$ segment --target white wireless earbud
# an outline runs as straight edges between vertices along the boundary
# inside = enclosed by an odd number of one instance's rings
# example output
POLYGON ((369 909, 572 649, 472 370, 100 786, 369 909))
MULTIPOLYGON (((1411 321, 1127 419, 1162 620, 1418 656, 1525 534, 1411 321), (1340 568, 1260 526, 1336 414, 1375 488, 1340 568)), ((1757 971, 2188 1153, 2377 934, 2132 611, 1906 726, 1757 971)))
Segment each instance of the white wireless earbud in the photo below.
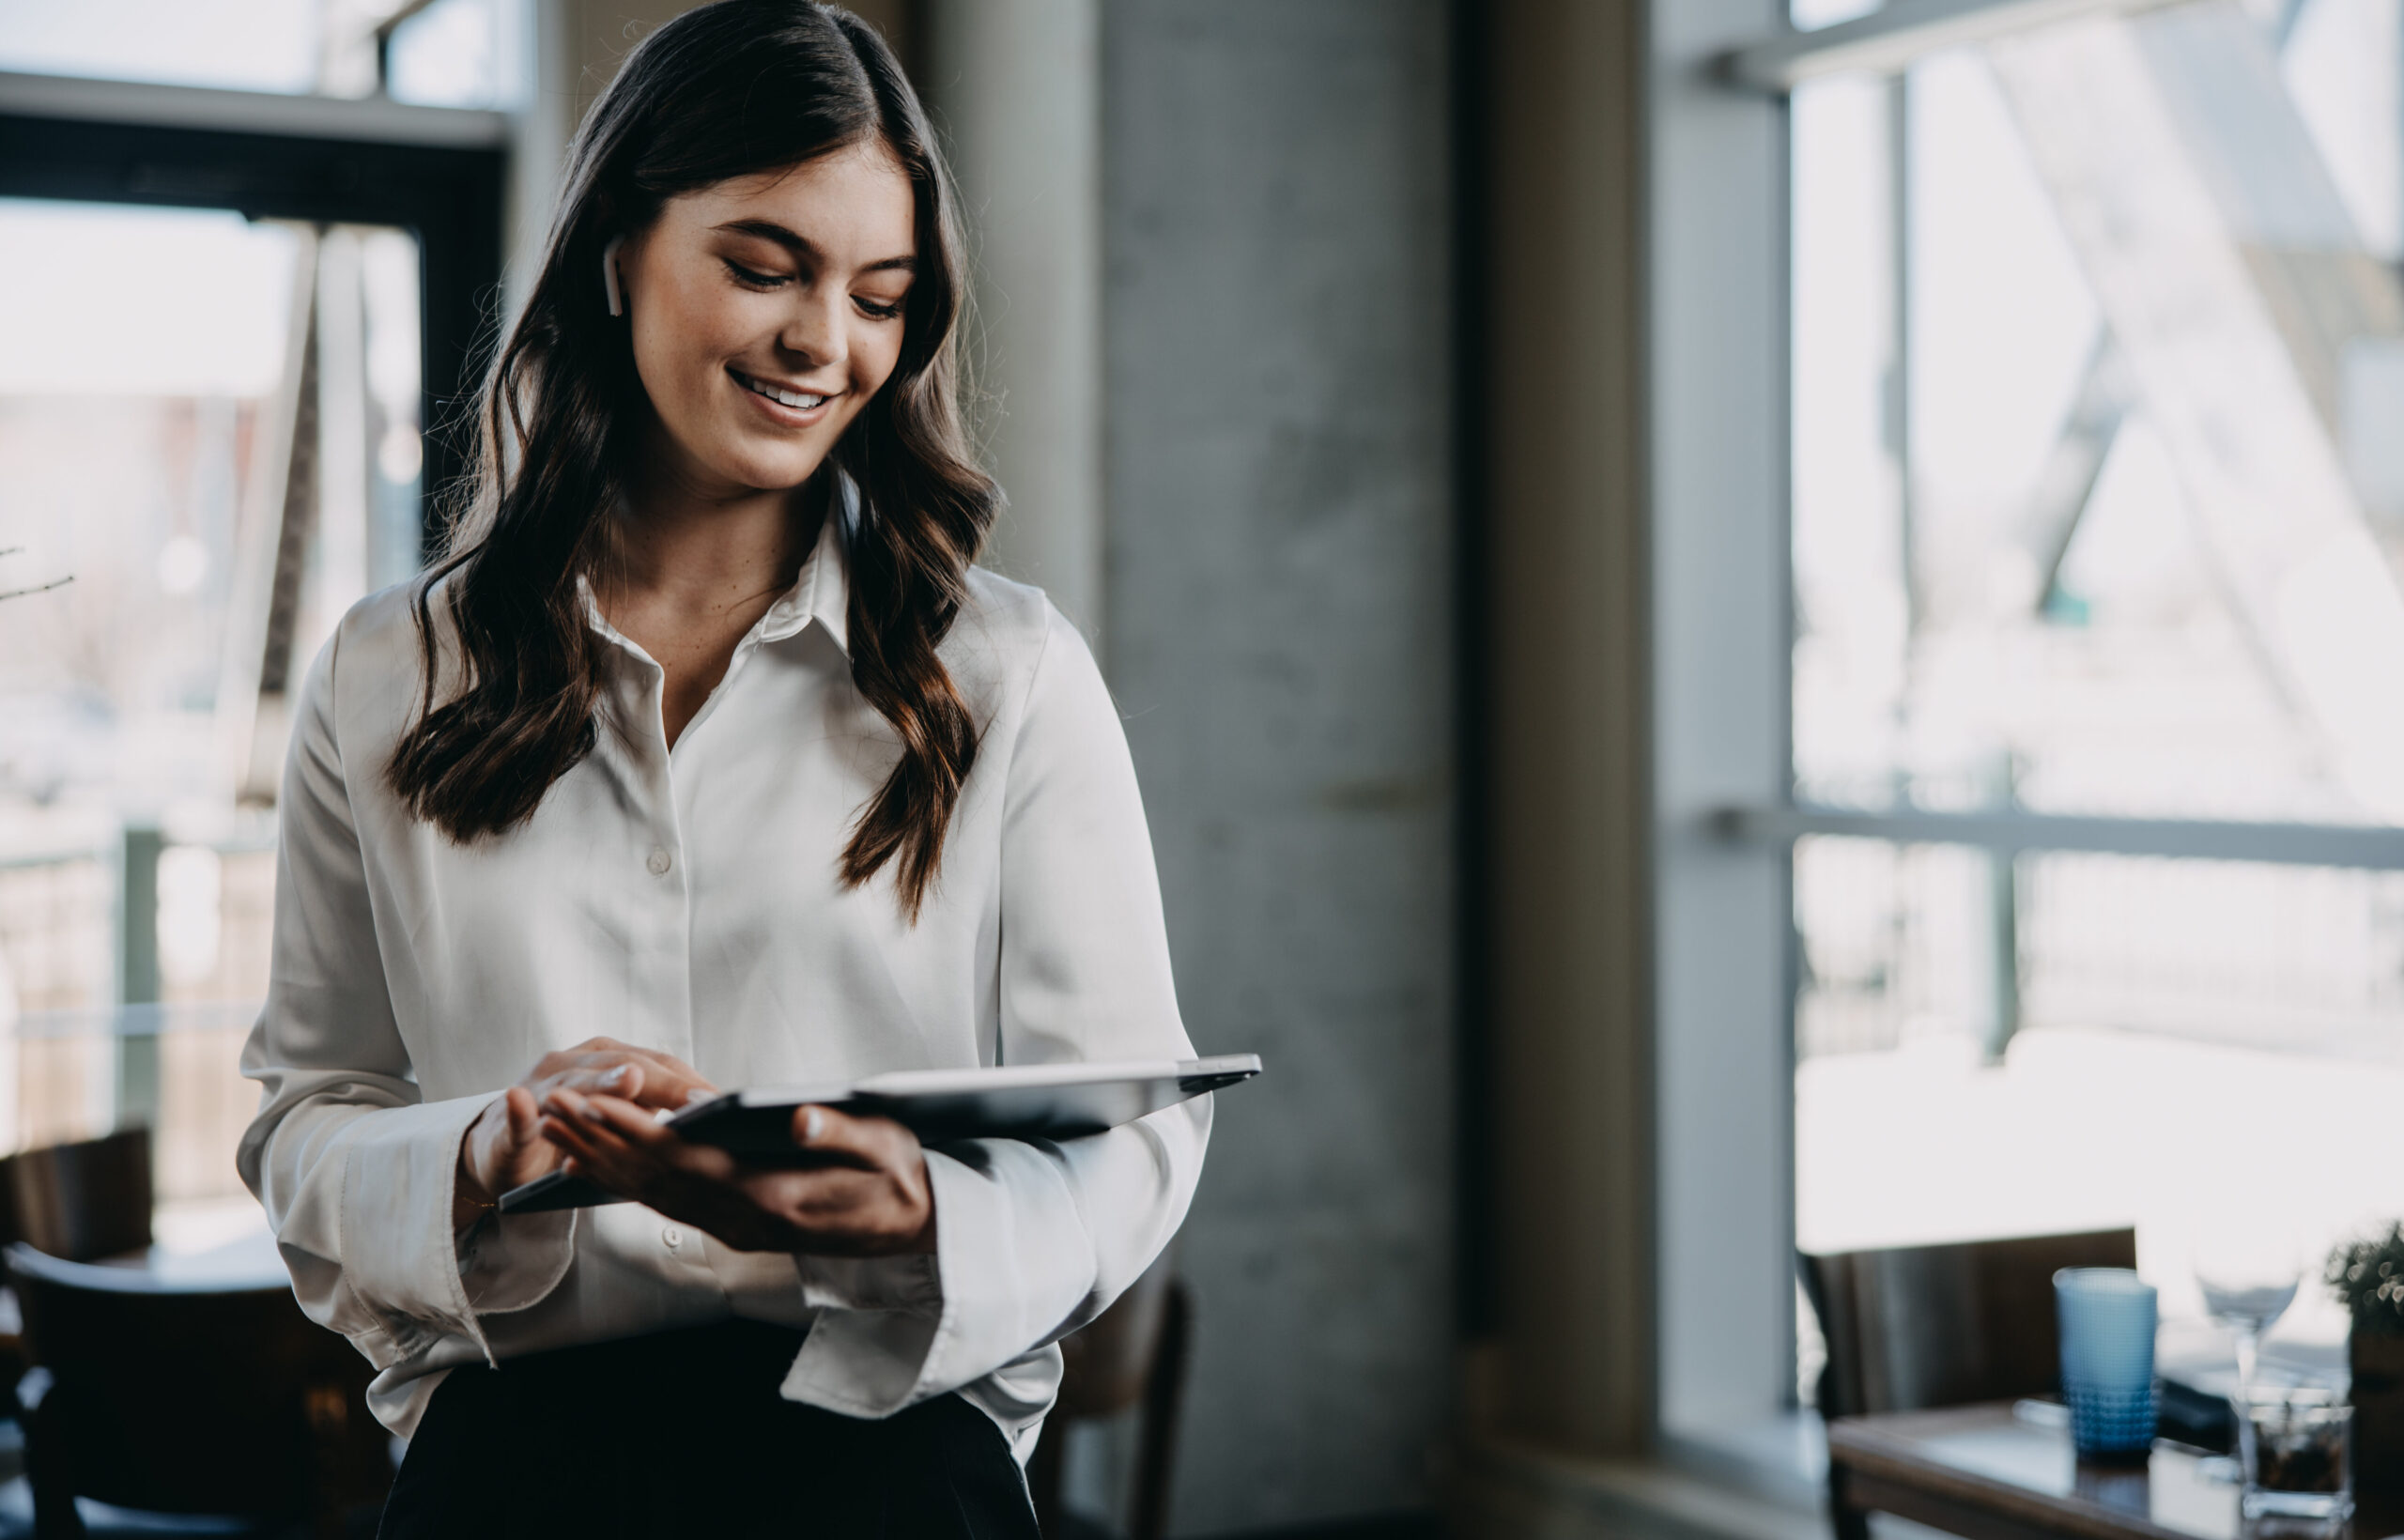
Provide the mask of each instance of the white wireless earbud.
POLYGON ((624 313, 624 303, 616 258, 626 239, 622 235, 610 239, 602 253, 605 286, 609 314, 613 316, 622 316, 624 313))

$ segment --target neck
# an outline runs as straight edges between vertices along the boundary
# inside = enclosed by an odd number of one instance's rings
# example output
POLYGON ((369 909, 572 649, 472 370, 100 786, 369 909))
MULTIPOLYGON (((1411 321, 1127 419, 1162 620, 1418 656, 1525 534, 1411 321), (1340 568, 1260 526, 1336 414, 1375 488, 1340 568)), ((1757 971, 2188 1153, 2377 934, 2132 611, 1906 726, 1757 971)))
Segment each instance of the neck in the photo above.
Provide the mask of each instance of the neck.
POLYGON ((651 471, 630 488, 616 524, 609 588, 621 596, 643 595, 690 612, 715 612, 766 602, 791 587, 817 537, 826 503, 824 475, 798 488, 768 490, 704 486, 675 470, 669 455, 645 455, 651 471))

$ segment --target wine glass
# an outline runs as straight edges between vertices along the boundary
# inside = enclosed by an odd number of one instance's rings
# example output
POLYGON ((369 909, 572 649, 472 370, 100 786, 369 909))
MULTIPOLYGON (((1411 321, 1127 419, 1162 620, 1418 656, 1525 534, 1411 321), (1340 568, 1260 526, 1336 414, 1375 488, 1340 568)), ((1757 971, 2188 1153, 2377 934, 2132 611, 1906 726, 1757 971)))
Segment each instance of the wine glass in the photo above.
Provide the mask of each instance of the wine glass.
POLYGON ((2191 1261, 2207 1311, 2215 1321, 2235 1332, 2238 1385, 2241 1399, 2255 1380, 2260 1340, 2292 1303, 2303 1279, 2299 1250, 2289 1236, 2254 1231, 2207 1229, 2196 1244, 2191 1261))

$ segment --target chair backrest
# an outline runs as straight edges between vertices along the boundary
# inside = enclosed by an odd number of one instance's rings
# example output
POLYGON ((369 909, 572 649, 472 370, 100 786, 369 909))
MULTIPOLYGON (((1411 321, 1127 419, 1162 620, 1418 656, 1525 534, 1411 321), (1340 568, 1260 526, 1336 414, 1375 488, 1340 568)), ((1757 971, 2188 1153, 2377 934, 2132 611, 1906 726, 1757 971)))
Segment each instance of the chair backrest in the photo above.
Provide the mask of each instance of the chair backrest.
POLYGON ((2123 1229, 1798 1257, 1806 1291, 1820 1322, 1828 1355, 1816 1399, 1825 1417, 1931 1409, 2042 1394, 2058 1389, 2058 1338, 2052 1276, 2062 1267, 2134 1267, 2135 1232, 2123 1229))
POLYGON ((14 1231, 11 1237, 50 1256, 79 1262, 143 1249, 151 1244, 153 1195, 149 1131, 136 1127, 93 1140, 39 1147, 19 1152, 2 1163, 14 1231))
POLYGON ((1178 1421, 1192 1330, 1191 1300, 1175 1275, 1174 1243, 1098 1317, 1062 1341, 1064 1374, 1056 1407, 1028 1462, 1026 1475, 1040 1531, 1046 1534, 1062 1533, 1062 1441, 1071 1420, 1110 1416, 1139 1405, 1138 1436, 1126 1532, 1132 1540, 1158 1540, 1165 1532, 1178 1421))
POLYGON ((62 1453, 73 1493, 123 1506, 167 1513, 289 1515, 329 1489, 374 1495, 390 1477, 387 1437, 366 1413, 362 1393, 374 1371, 341 1337, 309 1321, 285 1287, 198 1291, 164 1286, 144 1270, 93 1266, 51 1257, 20 1241, 7 1248, 8 1271, 21 1300, 32 1357, 53 1378, 35 1411, 46 1448, 62 1453))
POLYGON ((1147 1391, 1160 1352, 1174 1271, 1173 1258, 1165 1254, 1099 1317, 1061 1342, 1064 1361, 1063 1378, 1054 1415, 1065 1419, 1111 1416, 1133 1405, 1147 1391))

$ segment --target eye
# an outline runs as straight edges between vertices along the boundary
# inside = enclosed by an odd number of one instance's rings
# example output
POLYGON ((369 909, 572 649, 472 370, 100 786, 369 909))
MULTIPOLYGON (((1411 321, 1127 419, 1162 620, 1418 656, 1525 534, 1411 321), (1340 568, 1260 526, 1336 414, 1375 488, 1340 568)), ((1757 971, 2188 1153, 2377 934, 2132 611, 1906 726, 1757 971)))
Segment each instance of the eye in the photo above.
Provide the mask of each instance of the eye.
POLYGON ((858 309, 869 317, 881 320, 897 318, 902 315, 906 300, 897 300, 887 303, 875 300, 867 297, 855 296, 855 302, 858 309))
POLYGON ((731 276, 739 284, 747 287, 761 290, 773 289, 790 281, 790 275, 772 274, 757 271, 727 258, 721 258, 731 276))

